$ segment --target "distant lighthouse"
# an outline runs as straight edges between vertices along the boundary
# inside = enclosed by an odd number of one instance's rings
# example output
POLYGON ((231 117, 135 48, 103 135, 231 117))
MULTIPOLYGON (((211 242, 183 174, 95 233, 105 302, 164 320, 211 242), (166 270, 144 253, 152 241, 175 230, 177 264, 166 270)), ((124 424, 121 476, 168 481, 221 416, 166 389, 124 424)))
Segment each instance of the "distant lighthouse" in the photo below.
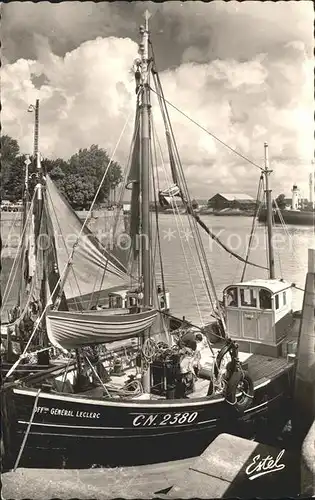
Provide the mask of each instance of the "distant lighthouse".
POLYGON ((292 200, 291 209, 294 210, 299 210, 299 198, 300 198, 299 194, 299 190, 297 186, 298 185, 293 185, 292 192, 292 200))

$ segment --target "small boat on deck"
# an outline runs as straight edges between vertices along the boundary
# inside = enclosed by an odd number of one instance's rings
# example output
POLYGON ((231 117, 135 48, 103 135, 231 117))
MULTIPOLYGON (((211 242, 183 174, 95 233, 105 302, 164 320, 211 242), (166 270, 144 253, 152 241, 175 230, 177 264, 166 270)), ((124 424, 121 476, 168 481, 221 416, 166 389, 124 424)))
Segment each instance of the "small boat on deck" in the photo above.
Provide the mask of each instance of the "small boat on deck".
MULTIPOLYGON (((129 231, 131 246, 128 265, 122 264, 111 251, 105 248, 78 219, 38 161, 38 180, 30 207, 32 224, 25 226, 34 236, 28 240, 29 255, 33 250, 35 269, 28 279, 27 300, 8 326, 12 336, 23 344, 22 354, 5 374, 2 385, 2 448, 6 467, 78 467, 131 465, 166 461, 199 455, 220 432, 255 432, 256 427, 276 425, 280 429, 289 418, 294 374, 294 356, 288 355, 288 343, 297 337, 296 321, 292 308, 292 284, 274 277, 274 261, 271 246, 269 257, 269 279, 239 282, 224 289, 223 304, 219 302, 200 236, 200 229, 212 234, 193 208, 176 147, 164 97, 149 40, 148 13, 141 28, 140 59, 135 60, 136 100, 135 125, 127 186, 132 188, 129 231), (162 284, 158 285, 154 270, 159 228, 157 213, 154 229, 149 210, 150 191, 154 192, 156 178, 151 162, 151 150, 154 134, 151 104, 151 78, 155 85, 166 133, 173 185, 166 191, 176 214, 176 197, 181 198, 190 221, 204 285, 213 307, 214 322, 198 326, 170 314, 170 299, 161 270, 162 284), (61 361, 51 355, 46 369, 21 376, 15 371, 38 336, 37 350, 44 348, 65 354, 61 361), (31 327, 26 332, 25 319, 29 319, 29 306, 35 303, 39 306, 33 313, 31 327), (112 342, 120 342, 122 355, 110 349, 112 342), (67 232, 75 235, 74 245, 63 237, 67 232), (135 344, 125 353, 123 345, 135 338, 135 344), (39 242, 43 235, 50 245, 40 246, 39 242), (201 348, 197 348, 197 330, 201 336, 201 348)), ((267 203, 270 207, 270 190, 266 186, 267 203)), ((267 164, 264 173, 267 182, 270 171, 267 164)))

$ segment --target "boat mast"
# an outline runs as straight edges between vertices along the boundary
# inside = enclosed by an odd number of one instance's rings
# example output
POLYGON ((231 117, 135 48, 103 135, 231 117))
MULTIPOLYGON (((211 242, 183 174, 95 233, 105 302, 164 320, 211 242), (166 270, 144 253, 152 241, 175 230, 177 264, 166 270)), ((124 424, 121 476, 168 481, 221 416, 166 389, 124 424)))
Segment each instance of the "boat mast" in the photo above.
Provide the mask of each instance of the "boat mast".
POLYGON ((34 145, 34 155, 36 163, 37 190, 37 210, 35 222, 35 235, 36 241, 37 243, 40 231, 40 224, 43 205, 42 180, 42 171, 40 153, 38 149, 39 135, 39 101, 37 98, 35 108, 35 122, 34 145))
POLYGON ((34 108, 35 112, 35 119, 34 138, 34 158, 37 159, 38 152, 38 148, 39 128, 39 99, 36 99, 36 103, 34 108))
POLYGON ((269 278, 274 280, 275 276, 275 272, 274 255, 272 237, 272 211, 271 190, 269 187, 269 175, 273 171, 269 169, 269 162, 268 145, 265 141, 264 146, 264 154, 265 166, 264 170, 265 182, 266 207, 267 211, 267 222, 268 244, 269 270, 269 278))
MULTIPOLYGON (((30 155, 26 155, 26 158, 24 162, 25 166, 24 190, 23 195, 23 209, 22 218, 21 233, 23 240, 23 247, 25 252, 25 235, 27 219, 29 213, 30 207, 29 181, 29 166, 31 163, 29 156, 30 155)), ((25 270, 25 262, 23 257, 20 264, 21 273, 20 284, 20 290, 18 302, 18 305, 21 306, 23 299, 25 291, 25 279, 26 279, 24 274, 25 270)))
POLYGON ((29 182, 29 166, 31 163, 29 155, 26 155, 26 158, 24 162, 25 166, 25 178, 24 185, 23 206, 23 224, 22 226, 24 230, 24 228, 26 221, 26 220, 30 205, 29 182))
MULTIPOLYGON (((149 137, 149 109, 150 105, 148 64, 149 54, 149 34, 148 23, 150 15, 147 9, 144 14, 145 22, 145 26, 140 26, 141 41, 139 45, 139 53, 141 57, 141 109, 140 154, 140 160, 141 174, 140 178, 141 186, 141 231, 142 235, 141 242, 141 269, 143 289, 143 306, 151 306, 151 273, 150 250, 149 238, 150 234, 149 204, 150 188, 149 165, 150 150, 149 137)), ((144 392, 150 392, 150 370, 148 369, 143 374, 142 381, 144 392)), ((149 330, 146 330, 143 335, 143 343, 149 336, 149 330)))
POLYGON ((42 206, 42 172, 40 158, 40 154, 38 150, 39 136, 39 99, 36 99, 36 105, 31 104, 28 109, 29 112, 35 112, 34 123, 34 147, 33 156, 36 167, 36 175, 37 183, 36 187, 37 191, 37 196, 35 210, 35 242, 39 234, 39 230, 40 218, 42 206))
MULTIPOLYGON (((39 247, 40 241, 41 226, 43 211, 43 193, 44 183, 43 172, 41 164, 41 156, 39 150, 39 99, 37 99, 35 106, 31 105, 29 109, 31 111, 35 110, 34 139, 34 159, 36 163, 36 197, 34 207, 35 256, 37 260, 39 257, 39 252, 43 250, 39 247)), ((47 299, 46 294, 46 270, 44 267, 41 282, 40 293, 40 300, 42 308, 45 308, 47 299)), ((40 334, 40 344, 43 348, 48 345, 48 340, 47 335, 43 329, 40 334)), ((48 363, 49 359, 48 351, 41 353, 42 354, 38 360, 41 358, 43 363, 48 363)))

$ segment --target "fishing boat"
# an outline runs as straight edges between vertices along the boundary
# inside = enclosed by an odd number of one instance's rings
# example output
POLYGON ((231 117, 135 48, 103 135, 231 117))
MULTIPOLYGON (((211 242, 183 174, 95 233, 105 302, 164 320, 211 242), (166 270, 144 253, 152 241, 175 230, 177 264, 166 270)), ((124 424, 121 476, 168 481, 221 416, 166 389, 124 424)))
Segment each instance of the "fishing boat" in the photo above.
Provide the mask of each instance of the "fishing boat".
MULTIPOLYGON (((278 209, 274 209, 273 214, 274 222, 280 224, 298 225, 309 226, 314 226, 315 220, 315 210, 304 210, 284 209, 282 210, 278 209)), ((262 208, 259 214, 258 218, 259 222, 266 222, 267 216, 267 210, 264 208, 262 208)))
MULTIPOLYGON (((309 209, 305 208, 304 204, 301 199, 300 193, 297 185, 293 184, 292 193, 291 206, 286 208, 280 209, 275 200, 274 204, 276 205, 273 211, 273 219, 275 223, 283 224, 304 225, 314 227, 315 223, 314 193, 314 184, 315 174, 314 171, 310 173, 309 184, 310 193, 309 194, 309 209)), ((267 218, 267 208, 263 207, 260 211, 258 217, 259 222, 266 222, 267 218)))
MULTIPOLYGON (((1 392, 2 404, 2 450, 5 467, 78 467, 130 465, 165 461, 198 455, 221 432, 232 431, 266 422, 283 424, 289 416, 293 384, 294 358, 287 355, 286 347, 294 332, 291 283, 275 278, 273 248, 269 247, 269 279, 242 281, 225 288, 222 303, 218 298, 200 234, 203 230, 236 257, 243 259, 225 247, 194 210, 186 183, 154 57, 149 31, 149 13, 145 12, 145 25, 140 27, 139 59, 135 60, 136 102, 134 132, 131 144, 131 159, 124 183, 131 191, 128 264, 123 264, 112 249, 106 248, 79 219, 41 166, 40 155, 37 154, 36 183, 24 226, 23 243, 27 235, 28 263, 32 254, 33 271, 27 273, 27 290, 20 288, 27 299, 11 319, 8 329, 24 341, 22 353, 4 374, 1 392), (215 316, 209 324, 192 325, 187 319, 171 316, 170 295, 166 287, 161 259, 159 284, 155 270, 160 247, 158 211, 154 222, 149 209, 151 191, 161 205, 167 195, 176 213, 176 197, 182 200, 193 235, 201 278, 209 299, 209 315, 215 316), (152 162, 155 140, 151 83, 155 86, 154 94, 162 114, 170 167, 169 186, 160 192, 152 162), (37 345, 37 350, 54 351, 43 370, 16 376, 29 348, 37 345), (22 338, 31 305, 33 312, 31 327, 22 338), (196 356, 197 330, 205 347, 196 356), (109 347, 118 342, 125 355, 121 357, 109 347)), ((271 192, 268 186, 269 168, 266 149, 265 175, 267 204, 271 205, 271 192)), ((270 244, 272 226, 270 217, 268 223, 270 244)))

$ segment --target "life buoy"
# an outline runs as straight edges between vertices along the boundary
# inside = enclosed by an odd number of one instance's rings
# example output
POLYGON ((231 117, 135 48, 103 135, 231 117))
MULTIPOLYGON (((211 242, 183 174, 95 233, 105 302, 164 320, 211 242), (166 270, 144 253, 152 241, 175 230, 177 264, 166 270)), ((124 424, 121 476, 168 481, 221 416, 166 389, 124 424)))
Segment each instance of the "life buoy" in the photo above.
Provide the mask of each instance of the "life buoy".
POLYGON ((252 380, 247 371, 235 371, 231 376, 227 382, 225 397, 226 401, 231 405, 233 405, 238 412, 242 413, 246 410, 252 405, 252 401, 254 396, 254 385, 252 380))

